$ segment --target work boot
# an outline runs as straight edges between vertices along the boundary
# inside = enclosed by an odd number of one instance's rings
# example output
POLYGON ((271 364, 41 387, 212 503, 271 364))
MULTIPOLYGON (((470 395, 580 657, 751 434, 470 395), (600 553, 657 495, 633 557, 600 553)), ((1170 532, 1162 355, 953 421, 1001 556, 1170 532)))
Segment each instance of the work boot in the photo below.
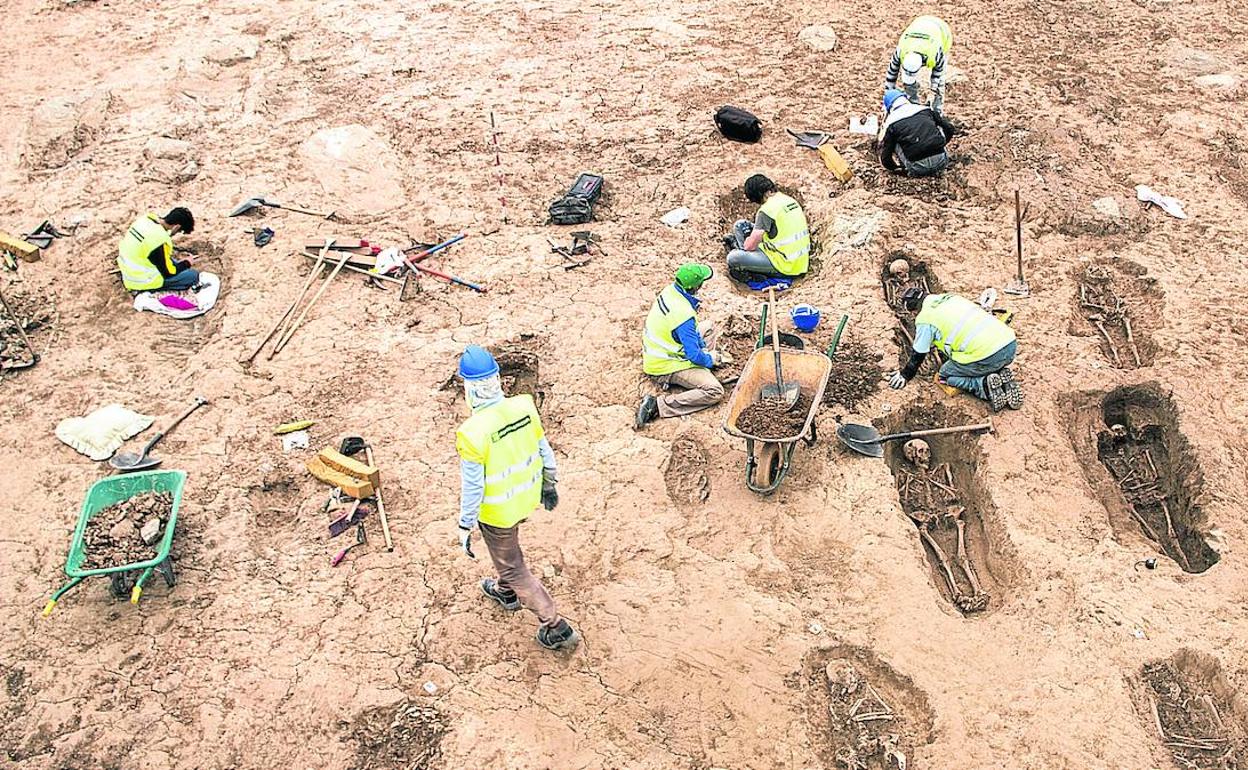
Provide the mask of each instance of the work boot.
POLYGON ((993 412, 999 412, 1006 408, 1008 402, 1008 398, 1005 386, 999 373, 993 373, 988 375, 984 378, 983 385, 984 390, 993 412))
POLYGON ((1023 405, 1023 395, 1021 387, 1015 378, 1014 373, 1008 368, 1003 368, 999 373, 1005 390, 1007 401, 1007 405, 1010 409, 1017 410, 1021 409, 1023 405))
POLYGON ((637 412, 635 422, 635 428, 638 430, 642 429, 645 425, 657 419, 659 414, 657 399, 654 395, 646 395, 642 400, 637 412))
POLYGON ((515 592, 509 589, 505 590, 499 588, 495 580, 486 578, 482 580, 480 584, 482 590, 485 595, 495 600, 507 611, 517 611, 521 608, 521 604, 515 592))
POLYGON ((554 626, 543 626, 539 628, 536 637, 539 644, 547 649, 556 651, 573 648, 579 643, 579 638, 575 631, 564 619, 560 619, 554 626))

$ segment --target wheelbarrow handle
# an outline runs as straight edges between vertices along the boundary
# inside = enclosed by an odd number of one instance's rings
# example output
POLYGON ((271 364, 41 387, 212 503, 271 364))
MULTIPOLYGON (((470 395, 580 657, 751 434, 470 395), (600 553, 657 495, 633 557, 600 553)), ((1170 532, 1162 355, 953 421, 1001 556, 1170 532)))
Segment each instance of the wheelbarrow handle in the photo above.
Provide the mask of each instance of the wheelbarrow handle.
POLYGON ((829 359, 833 357, 836 351, 849 318, 848 314, 843 314, 840 320, 829 347, 826 355, 829 359))
POLYGON ((973 432, 985 430, 990 431, 994 428, 990 418, 986 423, 931 429, 885 435, 876 441, 880 442, 963 432, 973 432))
POLYGON ((138 605, 142 590, 142 586, 151 576, 156 568, 148 566, 140 575, 132 589, 130 600, 131 604, 138 605))
POLYGON ((45 606, 41 614, 44 617, 48 617, 52 612, 58 602, 67 592, 71 590, 83 581, 84 577, 75 577, 55 592, 45 606))

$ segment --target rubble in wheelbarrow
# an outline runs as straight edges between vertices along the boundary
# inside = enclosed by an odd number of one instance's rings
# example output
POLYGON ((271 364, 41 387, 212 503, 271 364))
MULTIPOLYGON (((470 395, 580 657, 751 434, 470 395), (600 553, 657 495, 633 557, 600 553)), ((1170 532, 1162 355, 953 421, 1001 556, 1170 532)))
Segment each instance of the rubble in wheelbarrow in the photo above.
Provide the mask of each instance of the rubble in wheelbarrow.
POLYGON ((736 427, 742 432, 763 439, 782 439, 794 437, 801 432, 810 413, 812 404, 812 396, 803 390, 794 406, 790 409, 784 399, 761 399, 745 407, 737 418, 736 427))
POLYGON ((93 570, 146 561, 157 555, 156 545, 172 512, 174 496, 166 492, 150 492, 135 496, 101 510, 89 519, 83 532, 84 559, 80 569, 93 570))

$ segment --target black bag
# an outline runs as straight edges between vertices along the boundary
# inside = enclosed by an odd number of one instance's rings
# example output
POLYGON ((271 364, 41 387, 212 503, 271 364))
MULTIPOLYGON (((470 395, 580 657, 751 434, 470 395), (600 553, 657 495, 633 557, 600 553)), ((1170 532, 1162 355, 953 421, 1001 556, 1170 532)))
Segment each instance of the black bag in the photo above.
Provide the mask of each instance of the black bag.
POLYGON ((717 127, 724 136, 732 140, 750 143, 759 141, 762 134, 762 125, 760 120, 753 114, 743 109, 730 105, 720 106, 713 117, 717 127))
POLYGON ((592 218, 592 205, 587 199, 574 195, 565 195, 553 202, 549 208, 550 221, 557 225, 572 225, 590 222, 592 218))
POLYGON ((582 173, 564 196, 555 200, 549 207, 550 222, 559 225, 585 224, 593 219, 592 205, 601 195, 605 179, 599 175, 588 173, 582 173))

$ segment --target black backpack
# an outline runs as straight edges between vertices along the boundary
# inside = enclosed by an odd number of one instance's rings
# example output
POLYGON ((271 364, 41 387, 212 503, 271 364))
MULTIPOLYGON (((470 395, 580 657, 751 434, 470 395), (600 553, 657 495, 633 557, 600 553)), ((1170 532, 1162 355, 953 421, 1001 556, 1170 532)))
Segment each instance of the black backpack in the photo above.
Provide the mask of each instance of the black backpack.
POLYGON ((550 222, 559 225, 570 225, 587 223, 593 219, 592 205, 601 195, 604 183, 604 177, 595 174, 583 173, 565 194, 553 202, 549 208, 550 222))
POLYGON ((762 134, 762 125, 760 120, 753 114, 743 109, 730 105, 720 106, 713 118, 720 132, 727 138, 737 141, 751 143, 759 141, 762 134))

